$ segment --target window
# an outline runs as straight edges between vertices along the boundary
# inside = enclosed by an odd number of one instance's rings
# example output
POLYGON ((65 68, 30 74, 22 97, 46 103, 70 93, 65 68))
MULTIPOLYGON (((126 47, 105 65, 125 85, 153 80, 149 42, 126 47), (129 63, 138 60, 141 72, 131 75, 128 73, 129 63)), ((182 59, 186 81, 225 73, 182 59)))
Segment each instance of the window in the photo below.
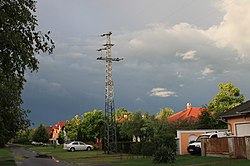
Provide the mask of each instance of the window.
POLYGON ((212 134, 211 138, 218 138, 217 134, 213 135, 212 134))

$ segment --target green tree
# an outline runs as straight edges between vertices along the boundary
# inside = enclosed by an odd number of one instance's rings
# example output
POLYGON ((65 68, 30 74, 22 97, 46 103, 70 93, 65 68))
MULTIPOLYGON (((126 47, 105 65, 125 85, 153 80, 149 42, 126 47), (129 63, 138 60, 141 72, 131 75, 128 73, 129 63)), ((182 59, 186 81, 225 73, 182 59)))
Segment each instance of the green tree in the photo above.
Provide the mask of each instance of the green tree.
POLYGON ((1 91, 0 100, 0 147, 4 146, 10 139, 14 137, 19 130, 27 128, 30 124, 29 120, 27 119, 27 115, 30 111, 21 108, 22 101, 21 94, 25 80, 26 82, 24 75, 26 70, 34 71, 38 71, 38 61, 34 54, 42 52, 52 53, 54 47, 54 43, 50 38, 49 33, 44 34, 36 29, 37 25, 38 25, 36 17, 34 14, 36 11, 36 1, 32 0, 5 0, 0 2, 0 73, 0 93, 1 91))
POLYGON ((244 101, 245 98, 243 94, 240 93, 240 89, 236 87, 230 82, 229 82, 225 84, 221 83, 219 85, 219 91, 216 95, 208 105, 208 109, 213 111, 217 114, 219 114, 240 104, 244 101))
POLYGON ((46 143, 47 141, 48 143, 49 137, 48 131, 44 125, 40 124, 40 125, 35 131, 33 137, 33 141, 46 143))
POLYGON ((133 137, 137 137, 136 141, 143 140, 141 141, 146 141, 153 137, 153 126, 154 116, 148 113, 142 114, 141 110, 137 110, 136 112, 131 115, 130 119, 128 119, 118 125, 119 127, 119 133, 121 138, 124 139, 124 138, 128 140, 126 141, 131 141, 133 137))
POLYGON ((93 110, 92 112, 88 112, 84 113, 80 118, 77 114, 72 120, 66 122, 68 123, 65 125, 65 129, 67 134, 67 137, 71 140, 93 141, 95 141, 97 137, 98 138, 100 139, 102 137, 104 129, 104 115, 103 111, 99 110, 93 110))
POLYGON ((75 117, 68 121, 67 120, 67 124, 65 126, 65 130, 67 134, 67 137, 71 140, 77 140, 78 131, 78 127, 82 120, 81 119, 79 116, 80 115, 76 115, 75 117))
POLYGON ((64 144, 66 142, 65 138, 64 133, 63 131, 60 131, 58 139, 58 143, 60 144, 64 144))
POLYGON ((129 111, 124 108, 119 108, 115 113, 117 119, 122 118, 130 118, 133 114, 133 113, 129 111))
POLYGON ((203 110, 198 118, 198 122, 197 120, 195 127, 196 126, 197 129, 215 129, 216 127, 216 122, 212 115, 210 111, 206 110, 204 110, 204 112, 203 110))
POLYGON ((29 144, 31 142, 29 138, 30 134, 30 129, 26 130, 22 130, 18 131, 18 132, 13 141, 14 143, 25 144, 29 144))
POLYGON ((208 110, 212 112, 213 112, 213 116, 212 116, 216 122, 216 128, 220 128, 223 127, 223 129, 226 125, 221 122, 217 120, 220 114, 225 111, 233 108, 236 106, 237 106, 243 102, 245 98, 243 94, 240 93, 240 89, 234 86, 231 82, 227 82, 226 84, 220 83, 219 86, 219 91, 216 95, 208 105, 208 110))
POLYGON ((170 116, 174 114, 174 110, 170 108, 166 107, 167 108, 161 108, 159 113, 157 113, 156 118, 157 119, 166 119, 170 116))
POLYGON ((102 110, 96 110, 96 109, 91 112, 87 112, 82 115, 82 120, 78 128, 78 136, 77 134, 78 140, 89 141, 95 141, 97 137, 99 139, 102 137, 104 129, 104 114, 102 110))

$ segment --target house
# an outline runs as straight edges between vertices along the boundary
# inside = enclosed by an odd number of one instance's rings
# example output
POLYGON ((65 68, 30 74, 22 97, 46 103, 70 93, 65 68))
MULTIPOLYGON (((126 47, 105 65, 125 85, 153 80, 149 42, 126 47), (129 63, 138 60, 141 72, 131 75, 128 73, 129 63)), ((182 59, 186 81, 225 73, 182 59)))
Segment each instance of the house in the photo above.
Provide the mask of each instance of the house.
POLYGON ((221 119, 228 124, 228 128, 232 133, 234 135, 239 137, 242 136, 250 136, 250 100, 237 106, 227 111, 223 112, 220 116, 221 119))
POLYGON ((200 116, 202 111, 206 110, 206 108, 198 107, 193 107, 192 108, 191 103, 187 103, 187 105, 186 109, 179 112, 171 116, 167 119, 169 123, 173 123, 177 122, 181 120, 185 120, 190 122, 197 121, 199 117, 200 116))
POLYGON ((49 131, 51 138, 49 140, 53 142, 54 141, 55 141, 59 138, 59 134, 62 130, 63 132, 64 127, 66 124, 66 122, 59 122, 54 126, 50 126, 50 133, 49 131))

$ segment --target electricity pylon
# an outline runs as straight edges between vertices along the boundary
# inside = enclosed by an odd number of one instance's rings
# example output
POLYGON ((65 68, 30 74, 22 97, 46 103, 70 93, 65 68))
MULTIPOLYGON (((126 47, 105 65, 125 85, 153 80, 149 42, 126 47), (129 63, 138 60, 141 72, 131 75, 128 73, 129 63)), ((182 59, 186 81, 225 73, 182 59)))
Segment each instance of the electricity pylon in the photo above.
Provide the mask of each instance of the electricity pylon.
POLYGON ((112 33, 110 32, 108 33, 102 34, 101 37, 106 37, 106 43, 102 46, 106 46, 103 48, 101 48, 96 51, 101 51, 105 50, 106 52, 106 56, 104 57, 101 56, 96 59, 99 60, 104 60, 106 61, 105 70, 105 127, 104 146, 104 152, 109 154, 111 152, 117 152, 117 146, 116 127, 115 109, 114 104, 114 85, 112 77, 112 61, 119 61, 124 59, 122 58, 112 58, 111 55, 111 47, 115 45, 111 43, 111 39, 110 37, 112 33))

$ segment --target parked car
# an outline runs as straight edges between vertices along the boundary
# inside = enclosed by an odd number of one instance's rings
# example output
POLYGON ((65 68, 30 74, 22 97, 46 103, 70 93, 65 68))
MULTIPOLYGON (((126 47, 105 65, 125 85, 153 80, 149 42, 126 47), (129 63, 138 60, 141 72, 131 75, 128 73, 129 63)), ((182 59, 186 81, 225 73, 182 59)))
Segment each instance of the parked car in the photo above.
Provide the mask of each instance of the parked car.
POLYGON ((89 151, 94 149, 94 148, 93 146, 80 141, 73 141, 67 144, 65 142, 63 149, 69 151, 74 152, 72 151, 81 150, 85 150, 89 151))
POLYGON ((223 130, 225 131, 221 131, 209 132, 205 134, 202 134, 194 141, 189 142, 189 144, 187 148, 187 151, 192 155, 201 155, 201 140, 204 139, 219 138, 231 136, 231 132, 227 131, 223 130))

